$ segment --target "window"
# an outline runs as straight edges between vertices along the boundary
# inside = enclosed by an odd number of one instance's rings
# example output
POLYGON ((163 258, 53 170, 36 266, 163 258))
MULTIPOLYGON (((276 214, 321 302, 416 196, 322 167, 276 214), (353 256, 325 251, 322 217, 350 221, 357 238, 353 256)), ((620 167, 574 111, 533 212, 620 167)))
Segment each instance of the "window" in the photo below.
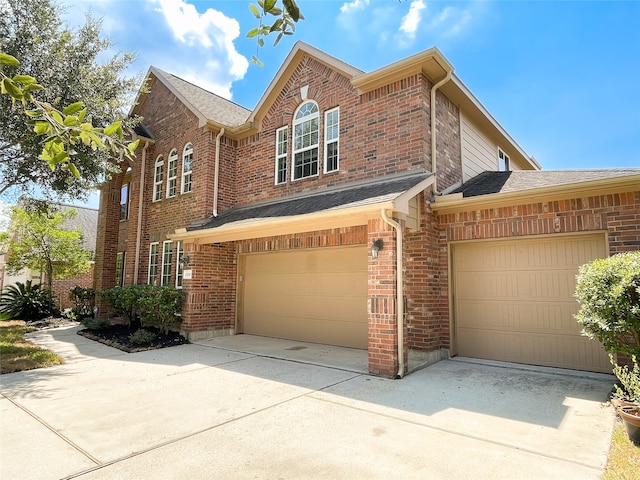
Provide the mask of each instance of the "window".
POLYGON ((316 103, 310 101, 303 104, 296 113, 293 125, 294 133, 293 166, 293 180, 316 176, 318 173, 318 154, 319 132, 319 111, 316 103))
POLYGON ((115 286, 120 286, 118 287, 124 286, 124 280, 125 276, 124 274, 125 270, 126 252, 118 252, 116 259, 116 266, 115 273, 116 281, 115 286))
POLYGON ((176 288, 182 288, 183 278, 183 273, 184 267, 182 261, 182 257, 184 253, 184 246, 182 241, 178 241, 176 247, 176 256, 177 260, 176 275, 176 288))
POLYGON ((159 155, 155 163, 154 174, 154 187, 153 200, 154 202, 158 201, 162 199, 163 170, 164 164, 162 155, 159 155))
POLYGON ((288 127, 281 127, 276 132, 276 157, 275 172, 276 184, 286 183, 287 179, 287 158, 288 136, 288 127))
POLYGON ((177 179, 177 173, 178 155, 177 150, 173 149, 169 155, 167 167, 167 176, 166 197, 169 198, 175 197, 176 193, 177 179))
POLYGON ((182 181, 181 192, 182 194, 191 192, 192 188, 192 176, 193 154, 193 147, 191 143, 188 143, 185 147, 183 152, 182 167, 182 181))
POLYGON ((129 183, 124 183, 121 188, 120 211, 120 221, 127 220, 129 212, 129 183))
POLYGON ((510 160, 508 155, 504 153, 501 149, 498 149, 498 167, 499 171, 509 171, 510 169, 510 160))
POLYGON ((155 285, 158 272, 158 266, 159 254, 158 250, 159 246, 158 242, 150 243, 149 265, 148 284, 155 285))
POLYGON ((339 167, 339 108, 335 108, 326 112, 325 113, 325 160, 324 171, 325 173, 337 171, 339 167))
POLYGON ((170 284, 171 278, 172 261, 173 253, 173 241, 163 241, 162 267, 162 276, 161 285, 166 286, 170 284))

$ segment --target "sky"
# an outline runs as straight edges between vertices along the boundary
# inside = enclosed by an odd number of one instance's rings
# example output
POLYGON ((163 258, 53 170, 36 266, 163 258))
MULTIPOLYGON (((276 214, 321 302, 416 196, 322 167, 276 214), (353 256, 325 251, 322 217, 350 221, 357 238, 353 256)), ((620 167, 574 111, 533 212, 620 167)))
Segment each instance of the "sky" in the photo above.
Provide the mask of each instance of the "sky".
MULTIPOLYGON (((640 1, 489 1, 365 0, 297 0, 305 19, 298 23, 295 34, 272 47, 274 38, 268 38, 263 48, 245 34, 259 23, 251 13, 248 0, 218 1, 172 0, 59 0, 67 8, 63 19, 72 29, 83 23, 87 13, 102 20, 102 34, 114 43, 114 51, 133 51, 138 55, 128 74, 145 74, 152 64, 252 110, 296 41, 301 40, 367 73, 436 45, 452 64, 458 77, 527 153, 535 158, 545 170, 626 167, 640 167, 640 1), (265 66, 249 65, 252 56, 257 55, 265 66)), ((93 195, 88 205, 98 207, 93 195)))

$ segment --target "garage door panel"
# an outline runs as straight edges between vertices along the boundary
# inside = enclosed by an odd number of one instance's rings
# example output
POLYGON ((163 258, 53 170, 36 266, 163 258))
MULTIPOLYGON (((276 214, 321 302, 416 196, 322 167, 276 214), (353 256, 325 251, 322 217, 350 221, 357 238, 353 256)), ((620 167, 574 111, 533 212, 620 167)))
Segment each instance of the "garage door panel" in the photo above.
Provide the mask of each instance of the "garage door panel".
POLYGON ((245 333, 362 348, 367 348, 367 246, 288 251, 244 256, 242 325, 245 333))
POLYGON ((574 317, 580 307, 573 296, 579 266, 596 258, 607 257, 604 234, 537 239, 523 239, 488 242, 472 242, 453 246, 452 252, 454 287, 454 305, 458 354, 466 356, 589 370, 610 372, 611 368, 607 357, 599 344, 581 335, 581 330, 574 317))

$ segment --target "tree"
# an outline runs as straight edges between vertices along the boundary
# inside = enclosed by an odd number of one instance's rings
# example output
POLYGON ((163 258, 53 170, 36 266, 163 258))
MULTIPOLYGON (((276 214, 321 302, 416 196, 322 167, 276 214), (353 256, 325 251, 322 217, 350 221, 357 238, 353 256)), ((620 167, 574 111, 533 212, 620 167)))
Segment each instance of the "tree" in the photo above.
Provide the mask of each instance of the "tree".
POLYGON ((48 291, 52 291, 53 278, 62 279, 89 272, 90 268, 90 261, 93 255, 91 251, 82 246, 82 231, 65 229, 64 224, 78 214, 75 209, 61 209, 45 201, 21 198, 18 205, 10 208, 10 219, 7 231, 0 234, 0 251, 7 253, 6 269, 9 274, 16 274, 26 268, 46 273, 48 291))
MULTIPOLYGON (((295 26, 298 21, 305 18, 297 5, 295 0, 282 0, 282 9, 279 5, 278 0, 258 0, 257 4, 249 4, 249 8, 253 14, 259 21, 258 27, 252 29, 247 33, 247 37, 252 38, 257 38, 258 46, 261 47, 264 45, 264 38, 273 33, 277 35, 274 42, 274 46, 278 44, 281 39, 284 35, 293 35, 295 32, 295 26), (273 16, 276 19, 270 23, 273 16)), ((263 65, 257 56, 253 56, 251 63, 263 65)))
POLYGON ((64 198, 84 198, 87 189, 103 180, 105 175, 118 169, 119 158, 114 158, 113 152, 129 155, 119 136, 127 125, 115 122, 135 95, 138 79, 123 77, 123 73, 133 60, 132 53, 116 54, 105 62, 101 62, 113 45, 100 37, 100 22, 88 17, 84 25, 75 32, 63 27, 60 19, 61 9, 50 0, 1 0, 0 5, 0 52, 4 53, 2 69, 2 94, 0 99, 0 195, 12 188, 16 193, 33 194, 35 186, 48 193, 64 198))

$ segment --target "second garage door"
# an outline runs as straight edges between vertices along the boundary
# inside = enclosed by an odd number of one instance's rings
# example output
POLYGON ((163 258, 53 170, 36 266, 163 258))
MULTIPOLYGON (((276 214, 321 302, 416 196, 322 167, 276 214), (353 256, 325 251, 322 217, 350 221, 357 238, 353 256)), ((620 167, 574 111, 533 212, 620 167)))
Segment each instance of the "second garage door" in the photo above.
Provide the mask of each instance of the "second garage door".
POLYGON ((250 255, 242 256, 240 262, 240 286, 241 296, 240 317, 241 329, 244 333, 358 348, 367 348, 367 251, 365 246, 301 250, 250 255))
POLYGON ((591 235, 565 236, 507 241, 473 242, 453 245, 452 252, 457 353, 464 356, 600 372, 612 372, 609 360, 599 343, 581 335, 581 328, 573 317, 579 306, 574 297, 575 279, 579 266, 596 258, 605 258, 607 254, 604 234, 591 235))

